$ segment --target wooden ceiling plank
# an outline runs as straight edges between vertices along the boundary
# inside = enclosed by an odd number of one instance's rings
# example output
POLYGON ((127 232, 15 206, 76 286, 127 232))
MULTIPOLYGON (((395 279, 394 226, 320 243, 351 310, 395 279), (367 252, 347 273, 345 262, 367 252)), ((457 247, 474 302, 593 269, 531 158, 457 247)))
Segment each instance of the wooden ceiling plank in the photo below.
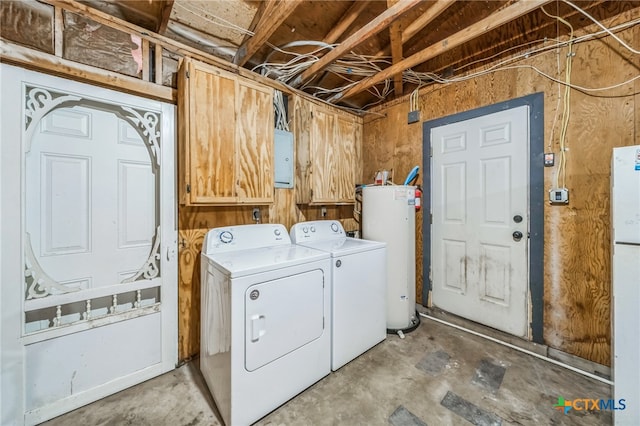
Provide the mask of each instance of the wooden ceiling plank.
POLYGON ((280 0, 275 7, 271 8, 271 12, 260 19, 253 36, 247 40, 239 47, 237 52, 233 59, 233 63, 239 66, 243 66, 268 40, 270 37, 280 26, 303 0, 280 0))
POLYGON ((341 56, 355 47, 386 28, 394 21, 413 7, 420 3, 420 0, 400 0, 398 3, 388 9, 349 37, 334 49, 329 52, 317 61, 295 79, 292 84, 293 87, 299 87, 318 73, 324 69, 341 56))
POLYGON ((348 89, 331 97, 328 102, 335 102, 344 98, 348 98, 369 88, 376 84, 389 78, 395 74, 401 72, 435 57, 507 23, 520 17, 554 0, 521 0, 475 23, 439 42, 425 48, 411 56, 389 67, 373 76, 365 78, 355 85, 348 89))
POLYGON ((167 28, 175 0, 163 0, 162 5, 160 9, 160 15, 158 19, 158 24, 155 32, 159 34, 164 34, 167 28))
MULTIPOLYGON (((392 64, 396 64, 402 60, 403 53, 402 44, 402 28, 399 21, 393 21, 389 28, 390 38, 390 42, 392 57, 392 64)), ((402 71, 393 76, 394 92, 397 98, 403 95, 403 90, 402 71)), ((392 7, 399 0, 387 0, 388 7, 392 7)))
POLYGON ((368 5, 371 1, 365 0, 362 1, 354 1, 352 5, 339 20, 339 21, 324 38, 323 41, 328 44, 332 44, 340 38, 348 29, 368 5))

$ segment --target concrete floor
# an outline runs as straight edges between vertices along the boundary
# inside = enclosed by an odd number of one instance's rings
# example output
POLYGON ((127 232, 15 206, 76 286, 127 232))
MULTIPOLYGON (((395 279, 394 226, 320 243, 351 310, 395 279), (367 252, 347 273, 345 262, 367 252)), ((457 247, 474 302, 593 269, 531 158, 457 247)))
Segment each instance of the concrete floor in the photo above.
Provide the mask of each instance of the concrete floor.
MULTIPOLYGON (((260 420, 257 425, 391 425, 396 426, 433 425, 552 425, 606 425, 612 423, 611 411, 570 411, 566 414, 554 407, 560 397, 570 400, 582 398, 597 399, 611 399, 611 390, 608 385, 523 353, 448 326, 423 318, 419 328, 402 339, 393 335, 355 360, 325 378, 260 420)), ((48 426, 69 425, 166 425, 179 426, 218 425, 222 423, 195 363, 190 363, 171 372, 47 422, 48 426)))

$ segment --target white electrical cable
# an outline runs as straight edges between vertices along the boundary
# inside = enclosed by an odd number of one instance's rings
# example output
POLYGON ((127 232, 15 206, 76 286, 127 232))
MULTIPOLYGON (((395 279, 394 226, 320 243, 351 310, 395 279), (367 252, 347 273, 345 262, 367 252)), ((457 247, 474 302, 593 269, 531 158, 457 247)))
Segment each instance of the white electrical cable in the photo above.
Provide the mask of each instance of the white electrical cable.
POLYGON ((242 34, 253 36, 254 33, 233 23, 218 16, 212 14, 208 11, 199 7, 192 3, 191 6, 199 10, 195 11, 186 6, 185 6, 184 2, 177 2, 176 5, 181 8, 194 15, 208 22, 213 24, 224 28, 228 28, 236 31, 242 34), (209 18, 206 16, 211 16, 219 21, 209 18))
POLYGON ((584 10, 567 0, 562 1, 575 9, 584 15, 592 21, 606 32, 623 46, 631 52, 635 54, 640 54, 640 51, 633 48, 612 32, 597 20, 594 18, 584 10))
POLYGON ((286 109, 284 103, 283 93, 278 90, 274 90, 274 104, 275 124, 275 128, 281 130, 289 132, 289 127, 288 123, 286 119, 286 109))
MULTIPOLYGON (((445 78, 435 73, 425 72, 417 72, 409 68, 403 72, 403 82, 416 84, 418 89, 428 82, 447 84, 464 81, 498 71, 527 68, 565 87, 565 91, 571 88, 587 93, 608 91, 628 84, 640 78, 640 75, 607 87, 589 88, 573 84, 568 80, 563 81, 554 77, 532 65, 507 65, 524 58, 529 58, 604 35, 612 36, 630 50, 637 53, 613 33, 640 23, 640 19, 633 20, 608 29, 578 7, 566 0, 562 0, 582 12, 599 25, 604 30, 563 41, 547 38, 511 47, 491 56, 457 67, 455 72, 483 61, 487 61, 511 51, 538 43, 554 42, 541 47, 524 52, 494 64, 483 70, 454 78, 445 78)), ((331 45, 318 41, 300 40, 278 47, 270 46, 275 50, 266 57, 270 58, 273 53, 278 52, 292 56, 290 60, 284 63, 264 62, 253 69, 261 69, 264 76, 272 76, 285 84, 291 81, 319 59, 320 51, 334 48, 336 44, 331 45), (305 45, 320 46, 310 53, 296 53, 284 49, 305 45)), ((389 57, 375 57, 356 54, 352 52, 327 67, 326 71, 344 79, 348 83, 331 89, 308 85, 304 88, 315 91, 311 94, 319 99, 345 91, 357 84, 359 80, 349 79, 349 75, 366 78, 375 75, 385 68, 390 62, 389 57)), ((381 103, 392 91, 392 79, 385 79, 381 88, 379 84, 366 89, 377 99, 359 109, 347 108, 361 112, 366 108, 381 103)), ((415 106, 414 99, 410 98, 411 106, 415 106)))
POLYGON ((553 359, 511 344, 492 337, 466 328, 419 312, 420 316, 431 320, 457 329, 491 341, 521 352, 535 357, 575 372, 609 385, 613 385, 612 381, 599 376, 577 368, 553 359))

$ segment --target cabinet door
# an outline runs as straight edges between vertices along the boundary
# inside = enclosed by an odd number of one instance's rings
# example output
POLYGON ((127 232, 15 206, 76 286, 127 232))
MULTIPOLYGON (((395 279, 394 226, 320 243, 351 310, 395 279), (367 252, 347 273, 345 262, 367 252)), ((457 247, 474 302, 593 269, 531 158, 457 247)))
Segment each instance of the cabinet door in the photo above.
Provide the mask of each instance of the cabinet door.
POLYGON ((296 143, 296 202, 300 204, 320 205, 325 204, 354 204, 355 185, 362 177, 361 153, 362 135, 362 123, 358 118, 331 108, 317 105, 299 97, 294 97, 294 132, 296 143))
POLYGON ((238 203, 269 203, 273 201, 274 192, 273 171, 274 122, 273 105, 273 89, 260 87, 238 79, 237 92, 237 105, 236 141, 237 147, 237 189, 238 203))
POLYGON ((360 138, 360 127, 352 118, 339 115, 336 117, 335 136, 335 141, 338 153, 337 171, 334 175, 335 183, 335 192, 336 202, 343 203, 354 203, 356 178, 356 171, 359 167, 360 160, 357 149, 360 138))
POLYGON ((312 112, 313 104, 307 100, 297 95, 293 95, 293 108, 289 110, 293 110, 293 121, 292 125, 293 129, 295 144, 295 187, 296 203, 301 204, 308 204, 311 202, 312 178, 313 174, 312 157, 313 153, 312 146, 312 112))
POLYGON ((336 119, 335 114, 328 110, 320 107, 314 106, 312 115, 311 144, 312 169, 311 176, 311 185, 312 189, 311 202, 318 204, 326 203, 330 204, 336 202, 337 190, 337 181, 336 174, 340 172, 340 147, 335 136, 335 123, 336 119))
POLYGON ((190 202, 196 204, 236 203, 235 184, 236 180, 235 131, 236 127, 235 98, 235 79, 197 62, 191 62, 189 81, 189 137, 187 141, 189 154, 189 180, 185 183, 190 184, 190 202))

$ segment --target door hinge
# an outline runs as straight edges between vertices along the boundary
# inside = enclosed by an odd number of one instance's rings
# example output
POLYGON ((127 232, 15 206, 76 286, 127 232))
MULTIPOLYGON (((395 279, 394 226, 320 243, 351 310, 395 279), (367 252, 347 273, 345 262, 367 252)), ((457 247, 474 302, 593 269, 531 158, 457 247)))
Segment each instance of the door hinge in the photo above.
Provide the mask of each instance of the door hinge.
POLYGON ((325 317, 323 317, 323 330, 325 327, 325 317))
POLYGON ((188 71, 186 71, 186 78, 190 78, 190 72, 188 71))
POLYGON ((430 157, 433 157, 433 148, 434 147, 430 146, 430 157))
POLYGON ((191 189, 190 184, 187 184, 186 187, 186 192, 189 193, 191 192, 191 189))
POLYGON ((430 212, 429 218, 430 216, 430 224, 433 224, 433 216, 430 212))
POLYGON ((311 118, 314 118, 314 115, 312 110, 310 113, 311 118))
POLYGON ((310 197, 313 198, 313 190, 310 190, 310 197))

